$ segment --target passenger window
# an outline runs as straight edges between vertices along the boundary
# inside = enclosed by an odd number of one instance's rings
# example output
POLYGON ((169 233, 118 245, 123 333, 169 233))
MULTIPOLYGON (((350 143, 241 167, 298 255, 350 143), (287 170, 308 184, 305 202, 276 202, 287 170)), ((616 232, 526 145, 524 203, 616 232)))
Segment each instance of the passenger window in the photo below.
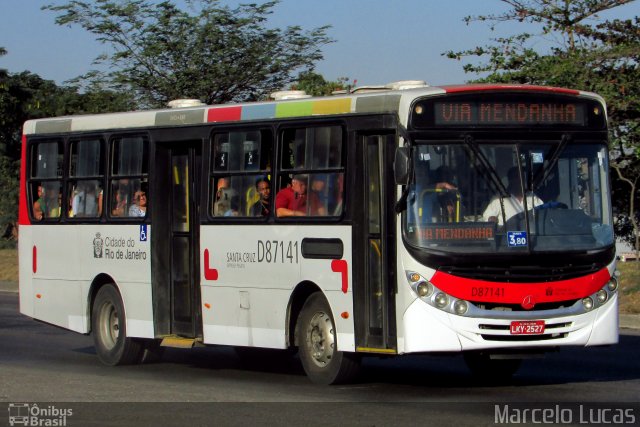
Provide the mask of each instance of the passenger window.
POLYGON ((114 138, 111 142, 111 175, 109 193, 109 216, 119 218, 142 218, 146 216, 148 207, 150 203, 148 184, 148 141, 145 136, 123 136, 114 138))
POLYGON ((70 147, 69 178, 67 195, 69 202, 67 209, 69 218, 96 218, 102 216, 103 198, 103 180, 104 176, 103 165, 103 144, 101 138, 71 141, 70 147))
POLYGON ((341 216, 343 211, 344 189, 344 179, 343 152, 344 140, 342 126, 324 126, 286 129, 282 134, 282 143, 281 161, 283 173, 279 175, 278 190, 276 197, 276 216, 281 217, 297 217, 301 216, 314 217, 341 216))
POLYGON ((33 181, 30 186, 31 194, 32 217, 37 221, 52 219, 56 219, 60 217, 62 213, 62 186, 61 181, 53 180, 55 181, 33 181))
POLYGON ((271 162, 271 151, 273 144, 272 133, 268 130, 237 131, 213 134, 213 152, 211 178, 211 197, 210 212, 212 216, 225 218, 242 217, 264 217, 269 215, 271 203, 270 184, 271 162))
POLYGON ((35 221, 54 220, 60 217, 62 212, 62 179, 63 157, 63 146, 61 141, 57 140, 43 140, 32 145, 30 162, 31 168, 31 172, 29 188, 29 193, 31 212, 32 217, 35 221))
POLYGON ((61 178, 62 176, 63 154, 61 141, 53 141, 49 142, 42 142, 35 144, 32 153, 32 178, 61 178))

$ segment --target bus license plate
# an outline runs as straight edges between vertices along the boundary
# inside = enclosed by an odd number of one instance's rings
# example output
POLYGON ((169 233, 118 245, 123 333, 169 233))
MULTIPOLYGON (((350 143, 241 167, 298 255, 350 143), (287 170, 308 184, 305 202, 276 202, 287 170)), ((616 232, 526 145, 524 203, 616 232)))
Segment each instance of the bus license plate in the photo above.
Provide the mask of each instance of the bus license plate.
POLYGON ((512 321, 510 325, 510 331, 511 335, 536 335, 543 334, 545 330, 545 321, 541 320, 534 321, 512 321))

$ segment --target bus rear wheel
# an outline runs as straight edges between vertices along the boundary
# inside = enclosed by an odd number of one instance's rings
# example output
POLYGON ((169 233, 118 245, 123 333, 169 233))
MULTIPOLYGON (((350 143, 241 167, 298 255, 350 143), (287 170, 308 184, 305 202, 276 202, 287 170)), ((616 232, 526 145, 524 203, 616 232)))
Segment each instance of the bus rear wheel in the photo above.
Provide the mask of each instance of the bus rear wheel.
POLYGON ((109 366, 132 364, 139 362, 142 358, 144 351, 144 347, 140 341, 135 339, 126 337, 126 322, 124 308, 120 295, 114 285, 108 284, 99 289, 92 307, 92 328, 95 347, 99 360, 109 366))
POLYGON ((300 313, 297 324, 296 331, 300 359, 307 375, 314 382, 320 384, 335 384, 348 382, 354 379, 358 372, 360 363, 357 354, 337 351, 335 324, 329 305, 322 293, 316 292, 307 299, 300 313))

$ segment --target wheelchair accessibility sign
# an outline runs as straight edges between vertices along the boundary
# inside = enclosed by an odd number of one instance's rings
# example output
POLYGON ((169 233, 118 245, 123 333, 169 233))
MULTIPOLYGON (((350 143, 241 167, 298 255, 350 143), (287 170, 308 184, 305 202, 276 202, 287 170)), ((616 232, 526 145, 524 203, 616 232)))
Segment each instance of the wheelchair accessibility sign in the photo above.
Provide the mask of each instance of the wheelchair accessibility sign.
POLYGON ((140 225, 140 233, 139 231, 140 241, 142 242, 146 242, 148 239, 148 233, 147 224, 144 224, 140 225))

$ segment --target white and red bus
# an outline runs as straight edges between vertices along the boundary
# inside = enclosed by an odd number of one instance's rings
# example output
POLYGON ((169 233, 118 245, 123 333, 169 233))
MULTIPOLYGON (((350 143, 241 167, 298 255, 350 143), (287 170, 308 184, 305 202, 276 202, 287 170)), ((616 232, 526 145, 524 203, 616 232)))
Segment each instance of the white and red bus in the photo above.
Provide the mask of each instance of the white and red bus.
POLYGON ((322 98, 296 97, 268 102, 212 106, 195 103, 164 110, 30 120, 24 126, 20 203, 20 311, 27 316, 84 334, 93 334, 99 360, 110 365, 140 362, 162 345, 187 347, 206 344, 298 350, 305 372, 317 383, 336 383, 352 379, 362 355, 395 355, 415 353, 463 353, 471 370, 489 377, 513 375, 523 357, 561 347, 610 345, 618 341, 617 283, 608 172, 607 124, 604 100, 595 94, 566 89, 515 85, 472 85, 431 87, 416 81, 397 85, 362 88, 351 93, 322 98))

